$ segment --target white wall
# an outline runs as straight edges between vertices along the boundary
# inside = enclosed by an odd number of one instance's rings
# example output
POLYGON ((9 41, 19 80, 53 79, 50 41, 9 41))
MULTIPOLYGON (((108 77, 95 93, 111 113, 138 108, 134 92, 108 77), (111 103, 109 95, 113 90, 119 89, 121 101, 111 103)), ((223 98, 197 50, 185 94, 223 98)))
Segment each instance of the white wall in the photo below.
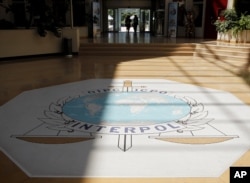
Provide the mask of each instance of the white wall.
POLYGON ((0 58, 9 57, 22 56, 31 55, 44 54, 57 53, 61 52, 62 44, 62 39, 60 38, 55 37, 52 33, 47 33, 49 34, 45 37, 40 37, 35 29, 30 29, 28 30, 22 29, 18 30, 0 30, 0 38, 1 42, 0 47, 0 58))
POLYGON ((72 38, 72 51, 77 53, 79 50, 80 41, 79 40, 79 30, 76 28, 72 29, 68 28, 64 28, 62 33, 62 37, 59 38, 49 31, 46 37, 40 37, 36 30, 37 29, 27 29, 5 30, 0 30, 0 38, 1 42, 0 47, 0 58, 12 57, 23 56, 38 55, 47 54, 62 53, 62 49, 63 47, 62 42, 63 38, 72 38))

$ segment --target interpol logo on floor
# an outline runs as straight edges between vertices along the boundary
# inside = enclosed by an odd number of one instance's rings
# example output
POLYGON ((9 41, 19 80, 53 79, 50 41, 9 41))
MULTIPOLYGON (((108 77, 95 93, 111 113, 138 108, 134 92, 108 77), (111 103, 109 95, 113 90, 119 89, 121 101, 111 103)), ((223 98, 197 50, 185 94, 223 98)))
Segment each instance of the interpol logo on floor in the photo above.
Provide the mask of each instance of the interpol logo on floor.
POLYGON ((230 183, 249 183, 250 181, 250 167, 230 167, 230 183))
MULTIPOLYGON (((250 108, 233 95, 227 92, 167 80, 153 79, 92 79, 33 90, 24 92, 6 104, 0 107, 0 149, 30 177, 146 177, 152 178, 191 177, 218 177, 222 174, 249 150, 250 108)), ((244 171, 240 171, 234 174, 236 180, 246 177, 244 171)))
MULTIPOLYGON (((42 136, 28 138, 29 134, 39 129, 57 130, 55 138, 61 137, 61 133, 66 139, 65 132, 68 133, 68 137, 74 136, 74 133, 82 133, 83 140, 101 137, 97 135, 116 135, 118 138, 118 148, 125 152, 133 147, 133 135, 146 135, 150 138, 178 143, 195 144, 206 144, 223 142, 238 137, 237 135, 230 135, 226 134, 221 130, 212 125, 213 119, 208 117, 209 113, 203 104, 188 96, 177 95, 176 93, 169 91, 165 89, 134 85, 131 80, 124 80, 122 86, 110 86, 106 88, 100 88, 93 90, 82 91, 78 94, 74 96, 67 96, 51 103, 44 112, 44 118, 38 118, 43 123, 25 133, 25 136, 15 136, 19 139, 42 143, 42 136), (195 135, 198 131, 203 131, 202 135, 195 135), (206 133, 206 129, 210 130, 206 133), (215 134, 211 130, 212 128, 215 134), (38 141, 35 140, 37 137, 38 141)), ((51 136, 51 144, 55 143, 51 136)), ((49 143, 48 138, 46 138, 46 143, 49 143)), ((71 142, 67 140, 67 143, 71 142)), ((65 143, 63 140, 61 143, 65 143)))

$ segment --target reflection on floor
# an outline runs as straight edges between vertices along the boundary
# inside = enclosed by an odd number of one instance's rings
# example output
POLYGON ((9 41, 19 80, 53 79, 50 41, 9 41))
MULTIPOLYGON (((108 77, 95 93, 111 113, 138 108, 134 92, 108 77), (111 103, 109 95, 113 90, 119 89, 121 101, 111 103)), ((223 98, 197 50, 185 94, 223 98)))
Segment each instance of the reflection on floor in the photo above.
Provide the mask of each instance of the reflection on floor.
POLYGON ((136 33, 132 32, 128 33, 127 32, 124 32, 120 33, 107 33, 103 34, 100 38, 88 39, 84 38, 80 41, 83 43, 130 43, 134 44, 139 43, 149 44, 156 43, 163 43, 161 44, 170 43, 175 43, 173 44, 180 43, 198 43, 206 41, 215 43, 215 41, 213 40, 206 40, 198 38, 194 39, 178 38, 169 38, 162 36, 152 36, 151 33, 136 33))

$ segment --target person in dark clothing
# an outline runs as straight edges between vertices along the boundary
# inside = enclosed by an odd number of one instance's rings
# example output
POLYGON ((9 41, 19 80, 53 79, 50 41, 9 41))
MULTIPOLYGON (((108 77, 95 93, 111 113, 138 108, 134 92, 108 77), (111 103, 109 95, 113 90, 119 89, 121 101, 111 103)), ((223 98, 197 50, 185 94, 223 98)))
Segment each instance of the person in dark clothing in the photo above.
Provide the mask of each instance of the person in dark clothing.
POLYGON ((134 32, 136 33, 137 32, 138 22, 138 17, 139 16, 135 15, 133 20, 133 24, 134 32))
POLYGON ((128 15, 125 20, 125 25, 127 29, 127 33, 128 32, 130 31, 131 23, 130 15, 128 15))

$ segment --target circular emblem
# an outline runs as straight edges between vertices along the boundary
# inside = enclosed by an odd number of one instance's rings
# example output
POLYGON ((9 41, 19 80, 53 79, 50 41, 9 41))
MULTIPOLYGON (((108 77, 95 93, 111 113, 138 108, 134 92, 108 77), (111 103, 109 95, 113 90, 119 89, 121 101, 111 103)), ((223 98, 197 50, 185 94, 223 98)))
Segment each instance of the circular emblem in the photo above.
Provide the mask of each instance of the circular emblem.
POLYGON ((203 110, 203 105, 190 98, 177 96, 166 91, 153 89, 136 89, 126 92, 118 88, 106 88, 102 89, 98 89, 73 97, 68 97, 59 100, 56 104, 52 103, 49 108, 49 111, 45 111, 45 115, 49 118, 41 120, 49 125, 48 128, 51 129, 70 132, 77 131, 94 134, 110 134, 114 135, 129 134, 136 135, 164 133, 174 131, 182 132, 184 131, 200 129, 199 124, 207 123, 207 120, 202 120, 207 117, 207 112, 203 110), (191 124, 196 122, 196 125, 191 124))
POLYGON ((92 124, 99 125, 112 125, 121 126, 128 125, 132 126, 137 125, 151 125, 155 124, 168 123, 180 119, 184 117, 190 113, 190 107, 187 103, 180 99, 176 98, 172 96, 156 93, 134 92, 128 92, 130 93, 122 92, 111 92, 107 93, 101 93, 88 95, 73 99, 65 103, 63 107, 63 113, 69 117, 75 120, 92 124))

